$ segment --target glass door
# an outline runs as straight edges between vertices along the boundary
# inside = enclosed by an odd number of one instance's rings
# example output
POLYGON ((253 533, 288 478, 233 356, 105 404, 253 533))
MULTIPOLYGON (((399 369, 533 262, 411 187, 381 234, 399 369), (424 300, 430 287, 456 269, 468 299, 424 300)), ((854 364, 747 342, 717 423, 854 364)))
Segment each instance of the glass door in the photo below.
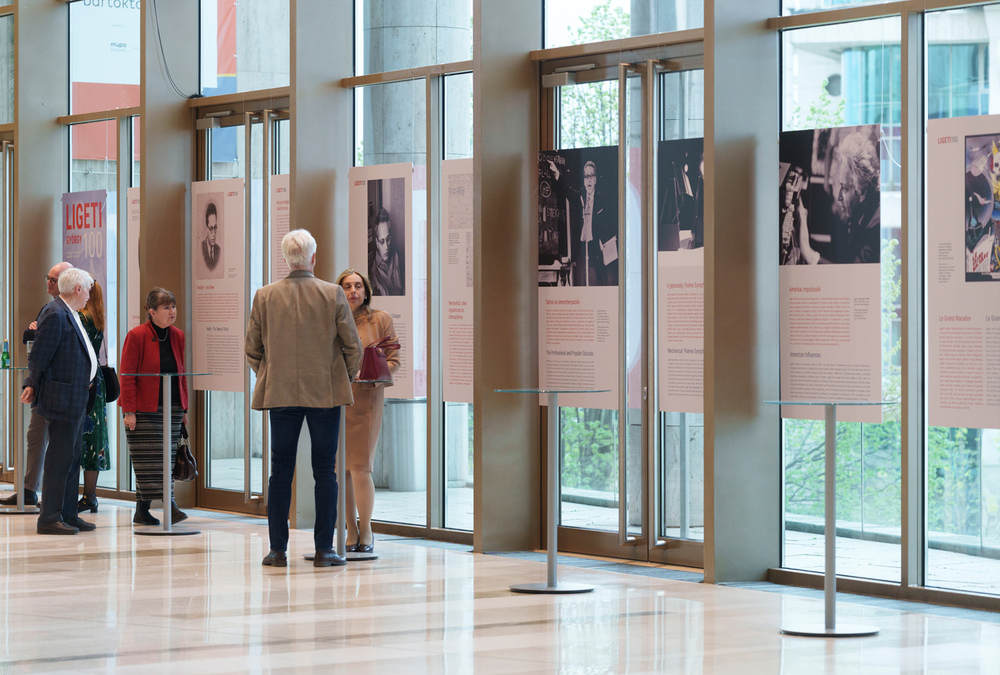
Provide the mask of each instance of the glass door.
MULTIPOLYGON (((287 170, 288 122, 285 111, 262 110, 232 115, 203 131, 201 148, 204 154, 205 178, 209 180, 244 178, 245 257, 247 314, 255 291, 272 280, 270 214, 272 179, 282 169, 287 170)), ((266 488, 268 476, 267 435, 266 417, 249 407, 256 377, 246 366, 243 391, 233 392, 210 391, 201 393, 203 423, 199 437, 203 440, 205 469, 199 476, 198 505, 260 515, 266 514, 266 488)))
POLYGON ((549 180, 554 201, 540 217, 566 209, 565 227, 554 221, 539 224, 539 280, 545 348, 550 346, 554 329, 608 352, 586 365, 596 387, 612 390, 586 399, 562 396, 559 414, 559 539, 562 550, 694 566, 702 566, 702 466, 700 449, 703 303, 695 295, 703 289, 703 276, 695 264, 703 248, 702 218, 694 215, 701 204, 701 154, 690 148, 675 181, 665 181, 659 159, 666 141, 701 137, 703 87, 699 57, 665 61, 660 54, 632 54, 634 61, 565 66, 574 75, 552 92, 552 151, 543 151, 539 161, 540 193, 545 200, 544 181, 549 180), (679 276, 695 278, 682 308, 672 304, 662 313, 662 265, 694 267, 679 276), (659 359, 664 358, 664 335, 668 328, 684 336, 683 382, 667 388, 659 359), (581 313, 558 324, 545 308, 564 301, 581 313), (678 257, 663 258, 660 237, 678 257), (672 209, 667 229, 660 225, 667 207, 672 209), (613 231, 601 220, 612 212, 613 231))

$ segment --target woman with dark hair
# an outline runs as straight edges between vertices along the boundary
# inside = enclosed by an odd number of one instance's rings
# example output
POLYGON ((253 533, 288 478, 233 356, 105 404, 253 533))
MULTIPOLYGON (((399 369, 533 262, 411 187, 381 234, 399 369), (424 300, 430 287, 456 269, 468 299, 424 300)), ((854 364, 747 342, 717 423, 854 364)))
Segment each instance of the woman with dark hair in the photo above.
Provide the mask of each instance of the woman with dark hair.
MULTIPOLYGON (((354 404, 346 407, 345 422, 346 436, 345 489, 347 540, 347 551, 369 553, 373 551, 374 541, 371 525, 375 493, 372 475, 374 455, 381 427, 384 395, 383 387, 391 384, 353 382, 352 387, 354 404)), ((367 346, 383 337, 396 335, 389 313, 371 308, 372 287, 366 276, 354 269, 346 269, 338 276, 337 283, 343 288, 352 311, 362 345, 367 346)), ((391 375, 399 368, 399 349, 386 349, 385 354, 391 375)))
MULTIPOLYGON (((89 511, 93 513, 98 511, 96 492, 99 471, 110 469, 109 454, 109 437, 107 421, 107 412, 106 389, 101 369, 98 368, 96 378, 97 391, 94 406, 88 417, 83 435, 83 445, 81 457, 81 466, 84 476, 83 496, 78 503, 78 512, 89 511)), ((100 284, 95 281, 91 289, 89 298, 84 308, 79 311, 81 321, 96 355, 100 355, 104 339, 104 332, 106 320, 103 294, 100 284)))
MULTIPOLYGON (((177 315, 175 296, 165 289, 154 287, 147 296, 145 307, 149 320, 128 332, 124 342, 121 360, 121 390, 119 404, 123 412, 128 447, 136 478, 136 511, 132 523, 143 525, 157 525, 160 521, 149 513, 152 500, 163 499, 165 509, 169 497, 172 511, 172 523, 180 522, 188 516, 179 510, 171 495, 163 495, 163 453, 162 448, 163 402, 161 377, 135 377, 136 373, 184 373, 185 335, 174 325, 177 315)), ((184 377, 171 377, 172 403, 170 413, 171 426, 172 464, 176 459, 176 450, 182 423, 186 423, 187 391, 184 377)))

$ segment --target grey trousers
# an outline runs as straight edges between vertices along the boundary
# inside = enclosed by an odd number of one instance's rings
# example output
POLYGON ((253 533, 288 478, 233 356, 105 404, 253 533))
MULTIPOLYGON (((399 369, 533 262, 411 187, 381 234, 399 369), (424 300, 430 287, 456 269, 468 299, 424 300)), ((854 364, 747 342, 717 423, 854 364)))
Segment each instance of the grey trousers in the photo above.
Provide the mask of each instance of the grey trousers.
POLYGON ((48 441, 48 422, 32 406, 27 435, 27 445, 24 489, 36 492, 41 488, 44 462, 48 441))

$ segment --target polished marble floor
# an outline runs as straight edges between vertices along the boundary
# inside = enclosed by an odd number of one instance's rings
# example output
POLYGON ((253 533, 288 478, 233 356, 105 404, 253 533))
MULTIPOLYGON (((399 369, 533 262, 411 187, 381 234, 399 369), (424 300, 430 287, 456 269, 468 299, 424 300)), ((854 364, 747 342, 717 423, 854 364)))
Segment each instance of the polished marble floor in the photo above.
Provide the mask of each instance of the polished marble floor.
POLYGON ((0 673, 56 672, 195 673, 251 672, 414 673, 1000 673, 1000 622, 920 612, 920 605, 874 606, 852 596, 840 596, 840 620, 879 625, 880 636, 862 639, 813 639, 782 636, 778 629, 785 622, 822 620, 822 602, 814 597, 710 585, 656 575, 621 573, 597 566, 563 565, 560 578, 595 585, 594 593, 569 596, 529 596, 509 593, 508 584, 544 580, 545 565, 533 556, 476 555, 465 549, 389 539, 378 542, 379 561, 318 570, 298 557, 312 549, 310 531, 292 532, 289 568, 264 568, 258 563, 267 550, 266 524, 260 520, 200 512, 180 526, 201 529, 201 535, 174 538, 133 536, 130 509, 125 503, 102 503, 95 532, 63 537, 35 535, 33 516, 0 516, 0 673))

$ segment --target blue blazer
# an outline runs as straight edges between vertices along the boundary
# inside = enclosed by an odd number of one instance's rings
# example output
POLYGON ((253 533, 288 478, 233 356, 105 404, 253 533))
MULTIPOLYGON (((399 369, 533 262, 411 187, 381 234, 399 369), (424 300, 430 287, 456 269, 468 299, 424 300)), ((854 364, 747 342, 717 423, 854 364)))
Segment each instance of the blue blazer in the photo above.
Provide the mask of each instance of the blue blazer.
POLYGON ((90 382, 90 363, 89 354, 82 335, 69 308, 59 297, 44 307, 37 321, 37 331, 28 362, 28 376, 23 383, 25 387, 33 387, 35 391, 34 405, 38 413, 47 419, 69 421, 85 417, 88 400, 88 386, 90 382))

